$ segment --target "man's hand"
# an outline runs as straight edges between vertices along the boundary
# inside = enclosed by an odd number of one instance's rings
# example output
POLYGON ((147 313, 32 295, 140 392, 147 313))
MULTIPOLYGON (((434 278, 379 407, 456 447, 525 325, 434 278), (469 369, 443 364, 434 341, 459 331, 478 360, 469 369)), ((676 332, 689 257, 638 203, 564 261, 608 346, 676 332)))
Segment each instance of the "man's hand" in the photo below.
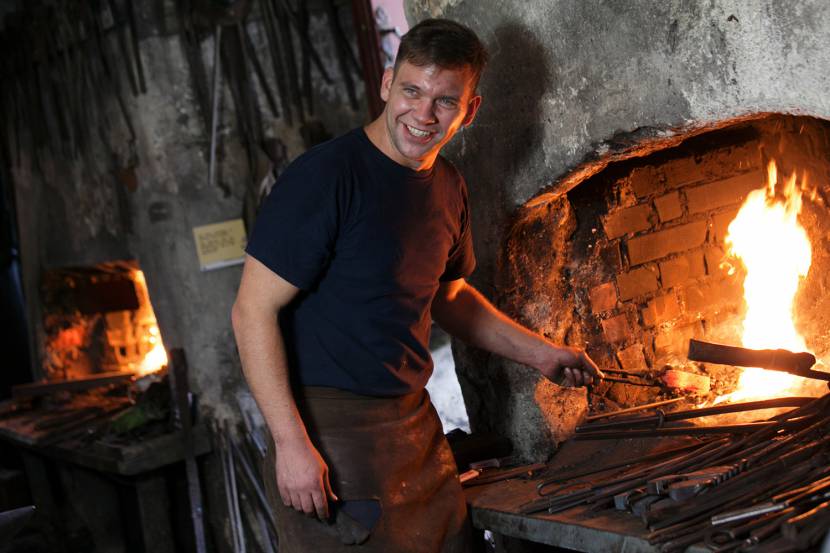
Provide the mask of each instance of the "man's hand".
POLYGON ((320 520, 327 520, 329 516, 328 499, 339 500, 332 491, 329 479, 329 473, 327 465, 315 447, 306 438, 279 444, 276 457, 276 474, 278 487, 283 503, 310 516, 316 515, 320 520))
POLYGON ((550 380, 562 386, 573 387, 590 384, 595 380, 601 380, 604 375, 584 350, 567 346, 556 346, 551 344, 545 350, 539 366, 540 372, 550 380))

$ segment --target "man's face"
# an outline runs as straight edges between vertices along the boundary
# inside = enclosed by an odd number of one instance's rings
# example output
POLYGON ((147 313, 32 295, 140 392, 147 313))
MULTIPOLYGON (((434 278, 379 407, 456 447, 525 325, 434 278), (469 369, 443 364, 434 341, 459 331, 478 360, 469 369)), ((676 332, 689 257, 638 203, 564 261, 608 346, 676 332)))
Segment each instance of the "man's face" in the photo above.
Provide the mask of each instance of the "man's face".
POLYGON ((398 66, 396 73, 390 68, 384 72, 381 87, 381 97, 386 103, 383 115, 389 142, 387 154, 400 164, 418 170, 430 168, 441 149, 461 127, 471 124, 482 98, 474 94, 473 72, 468 68, 446 69, 433 65, 417 66, 405 61, 398 66))

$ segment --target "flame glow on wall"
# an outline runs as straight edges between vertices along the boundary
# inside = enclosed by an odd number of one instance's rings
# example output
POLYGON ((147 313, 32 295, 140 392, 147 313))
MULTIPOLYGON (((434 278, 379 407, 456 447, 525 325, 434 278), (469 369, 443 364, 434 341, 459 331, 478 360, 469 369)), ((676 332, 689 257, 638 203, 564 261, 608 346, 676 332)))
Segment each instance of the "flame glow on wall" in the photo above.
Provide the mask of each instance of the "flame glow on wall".
MULTIPOLYGON (((790 175, 780 186, 775 161, 769 163, 766 187, 751 192, 735 218, 729 226, 726 241, 730 254, 741 260, 747 271, 743 286, 747 310, 743 323, 743 347, 757 349, 786 349, 798 352, 807 350, 803 337, 796 331, 793 319, 793 302, 801 281, 808 273, 812 261, 811 245, 805 230, 797 220, 802 206, 802 192, 806 184, 806 176, 799 182, 795 174, 790 175)), ((728 400, 737 401, 798 393, 805 379, 780 372, 748 367, 742 372, 736 391, 728 396, 728 400)))

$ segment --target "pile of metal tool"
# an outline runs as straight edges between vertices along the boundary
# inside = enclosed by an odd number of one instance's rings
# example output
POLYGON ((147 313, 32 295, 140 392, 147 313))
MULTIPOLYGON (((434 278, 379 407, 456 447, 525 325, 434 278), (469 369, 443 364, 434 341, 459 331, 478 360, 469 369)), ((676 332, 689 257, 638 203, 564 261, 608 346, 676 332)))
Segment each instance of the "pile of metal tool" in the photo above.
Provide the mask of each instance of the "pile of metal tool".
POLYGON ((267 452, 265 427, 255 422, 246 409, 240 407, 244 427, 241 432, 235 433, 227 424, 215 427, 213 431, 222 466, 230 529, 235 553, 252 550, 274 553, 278 552, 278 543, 273 513, 267 498, 260 468, 267 452))
POLYGON ((555 513, 579 507, 597 511, 611 508, 628 511, 641 518, 650 531, 648 539, 665 551, 682 551, 692 544, 703 543, 718 552, 739 551, 768 552, 807 551, 817 547, 830 528, 830 399, 830 394, 818 398, 785 398, 646 416, 632 416, 604 422, 594 421, 580 428, 577 435, 580 439, 666 435, 668 430, 685 435, 707 434, 680 446, 655 452, 632 461, 590 470, 557 475, 539 482, 537 489, 540 497, 522 506, 521 511, 526 514, 545 511, 555 513), (717 427, 665 427, 665 423, 677 425, 695 416, 773 408, 791 408, 761 422, 717 427))

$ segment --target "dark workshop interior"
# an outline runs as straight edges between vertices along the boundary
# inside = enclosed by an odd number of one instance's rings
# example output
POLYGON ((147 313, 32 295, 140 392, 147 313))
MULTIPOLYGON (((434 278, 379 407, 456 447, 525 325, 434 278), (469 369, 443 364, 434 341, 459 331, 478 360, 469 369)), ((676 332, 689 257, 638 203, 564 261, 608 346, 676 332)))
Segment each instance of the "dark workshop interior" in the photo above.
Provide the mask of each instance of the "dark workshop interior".
POLYGON ((4 360, 0 374, 0 553, 279 552, 281 548, 260 468, 268 448, 268 430, 243 377, 230 316, 240 279, 246 236, 275 180, 301 153, 375 119, 385 108, 379 94, 382 72, 393 63, 401 34, 428 17, 450 18, 476 30, 491 56, 478 88, 484 100, 475 120, 442 151, 467 179, 477 266, 469 281, 508 316, 555 342, 586 349, 606 375, 591 387, 560 387, 529 368, 457 341, 433 324, 430 344, 436 372, 427 386, 454 454, 475 536, 475 552, 830 552, 830 138, 830 5, 823 0, 682 2, 582 0, 0 0, 0 298, 4 360))

